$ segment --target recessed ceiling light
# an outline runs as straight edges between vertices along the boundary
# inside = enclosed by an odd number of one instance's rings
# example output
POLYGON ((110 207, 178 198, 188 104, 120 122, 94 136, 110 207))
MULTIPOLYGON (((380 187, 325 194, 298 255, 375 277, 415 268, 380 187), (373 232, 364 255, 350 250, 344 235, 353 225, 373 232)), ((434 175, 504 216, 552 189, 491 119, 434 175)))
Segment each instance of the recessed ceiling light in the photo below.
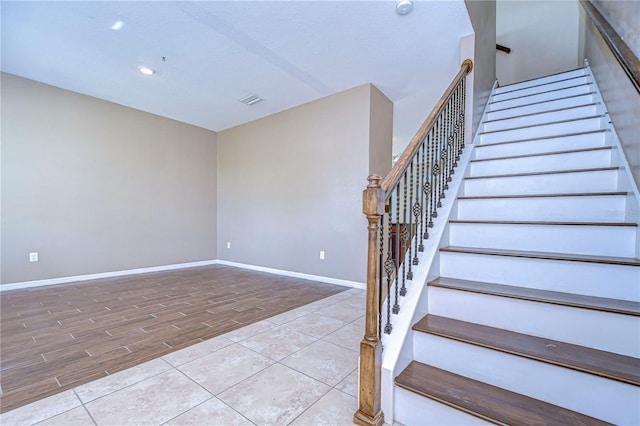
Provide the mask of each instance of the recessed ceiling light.
POLYGON ((258 96, 254 94, 251 94, 239 100, 241 102, 251 106, 263 100, 263 99, 258 96))
POLYGON ((396 12, 400 15, 404 15, 408 14, 412 11, 413 7, 413 2, 410 0, 399 0, 396 4, 396 12))
POLYGON ((119 30, 124 26, 124 22, 119 20, 118 20, 113 23, 113 24, 110 28, 115 31, 117 31, 119 30))
POLYGON ((156 71, 148 67, 144 66, 140 66, 139 68, 140 72, 146 75, 151 75, 155 74, 156 71))

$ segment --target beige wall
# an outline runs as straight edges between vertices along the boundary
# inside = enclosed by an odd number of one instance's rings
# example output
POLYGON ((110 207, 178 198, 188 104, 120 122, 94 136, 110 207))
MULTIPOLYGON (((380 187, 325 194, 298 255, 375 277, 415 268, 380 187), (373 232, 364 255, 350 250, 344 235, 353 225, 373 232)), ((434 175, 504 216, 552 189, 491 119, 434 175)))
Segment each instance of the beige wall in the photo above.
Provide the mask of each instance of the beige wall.
POLYGON ((594 5, 609 22, 615 30, 622 38, 635 55, 640 58, 640 1, 634 0, 593 0, 594 5))
MULTIPOLYGON (((630 166, 636 185, 640 187, 640 96, 624 72, 597 30, 586 16, 585 47, 585 53, 608 110, 612 122, 615 128, 630 166)), ((638 7, 631 2, 617 2, 622 7, 627 7, 629 13, 633 13, 638 7)), ((612 26, 616 26, 612 21, 612 26)))
POLYGON ((1 167, 2 284, 216 259, 216 134, 210 131, 3 73, 1 85, 1 167), (28 263, 28 252, 39 251, 40 262, 28 263))
POLYGON ((472 132, 475 134, 496 78, 496 5, 495 1, 465 0, 465 2, 475 34, 474 80, 474 95, 472 132))
POLYGON ((362 213, 362 193, 367 183, 366 178, 371 170, 384 176, 391 167, 392 103, 372 85, 364 85, 255 121, 218 133, 218 259, 253 265, 359 282, 364 282, 366 273, 366 221, 362 213), (319 260, 319 250, 325 250, 326 260, 319 260))
POLYGON ((580 18, 578 0, 555 0, 551 1, 533 0, 497 0, 496 5, 496 42, 512 49, 509 55, 500 52, 496 53, 496 68, 497 76, 500 86, 582 67, 582 60, 579 56, 579 26, 580 18))

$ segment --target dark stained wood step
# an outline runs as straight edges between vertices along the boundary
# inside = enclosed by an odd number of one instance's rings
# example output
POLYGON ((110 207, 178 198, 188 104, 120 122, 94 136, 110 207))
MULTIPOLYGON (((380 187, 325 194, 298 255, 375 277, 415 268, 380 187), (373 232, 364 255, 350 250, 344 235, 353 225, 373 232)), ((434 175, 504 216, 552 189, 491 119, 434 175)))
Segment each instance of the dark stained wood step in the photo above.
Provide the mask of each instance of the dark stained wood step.
POLYGON ((494 195, 466 196, 458 196, 457 199, 465 200, 480 199, 489 199, 522 198, 546 198, 569 197, 578 197, 601 196, 627 196, 628 192, 595 192, 591 193, 558 193, 536 194, 516 194, 494 195))
POLYGON ((447 252, 488 255, 513 257, 568 261, 609 264, 628 266, 640 267, 640 259, 636 258, 604 256, 583 255, 559 253, 530 251, 496 249, 488 248, 458 247, 456 246, 441 247, 439 251, 447 252))
POLYGON ((597 130, 582 132, 575 132, 563 134, 554 135, 546 136, 540 136, 536 137, 513 140, 498 142, 486 143, 477 145, 476 148, 480 148, 490 146, 500 145, 507 144, 533 141, 537 140, 552 139, 575 136, 578 136, 591 134, 604 133, 609 130, 604 129, 597 130))
POLYGON ((601 151, 610 150, 613 148, 609 146, 600 147, 577 149, 572 150, 550 151, 541 153, 527 154, 514 155, 497 157, 486 158, 480 159, 474 159, 470 160, 471 163, 475 163, 488 161, 501 160, 506 160, 522 158, 548 156, 562 154, 567 154, 580 153, 594 151, 601 151))
POLYGON ((471 292, 538 302, 614 313, 635 316, 640 316, 640 303, 631 301, 560 292, 531 288, 457 279, 446 277, 439 277, 427 283, 431 286, 455 290, 471 292))
POLYGON ((571 169, 551 171, 516 173, 506 174, 492 175, 470 176, 463 178, 467 180, 476 179, 498 178, 513 177, 532 176, 545 175, 559 174, 572 173, 576 173, 593 172, 604 171, 619 170, 619 167, 612 166, 612 167, 593 168, 577 169, 571 169))
POLYGON ((498 133, 508 131, 531 128, 536 127, 546 126, 555 124, 566 123, 584 120, 588 120, 596 118, 603 118, 606 116, 603 114, 594 115, 578 118, 561 120, 542 123, 538 124, 534 124, 518 126, 512 128, 508 128, 497 130, 487 131, 478 133, 479 136, 490 134, 498 133))
MULTIPOLYGON (((565 107, 542 111, 538 111, 525 114, 522 114, 514 116, 501 118, 490 120, 483 121, 482 124, 493 123, 501 121, 509 120, 538 115, 542 114, 555 113, 572 109, 588 107, 593 107, 599 104, 596 102, 590 102, 590 103, 579 105, 565 107)), ((493 112, 492 110, 487 113, 493 112)))
MULTIPOLYGON (((517 99, 521 99, 534 96, 556 92, 563 90, 571 89, 583 86, 588 86, 594 83, 582 83, 584 84, 579 84, 555 89, 538 92, 524 95, 520 96, 516 96, 511 98, 489 102, 490 105, 494 105, 513 100, 517 99)), ((563 97, 559 98, 554 98, 554 100, 563 99, 563 97)))
POLYGON ((638 386, 640 385, 640 359, 559 341, 524 334, 463 321, 432 315, 427 315, 413 326, 413 330, 459 341, 486 348, 594 375, 638 386))
POLYGON ((497 387, 424 364, 412 361, 395 380, 396 385, 400 387, 485 420, 497 424, 517 426, 542 425, 609 425, 609 423, 560 407, 497 387))
POLYGON ((627 227, 637 227, 637 223, 627 222, 580 222, 558 221, 518 221, 496 220, 465 220, 453 219, 448 221, 451 223, 483 224, 497 224, 520 225, 545 225, 554 226, 552 225, 561 226, 604 226, 627 227))
POLYGON ((495 109, 487 112, 490 113, 504 111, 512 109, 527 107, 532 105, 536 105, 560 100, 569 99, 576 97, 585 96, 591 96, 596 94, 595 90, 587 93, 568 96, 561 98, 544 100, 510 107, 495 109))
MULTIPOLYGON (((513 90, 506 90, 498 92, 497 94, 509 93, 521 90, 553 84, 560 82, 572 80, 580 78, 591 77, 591 74, 576 75, 578 76, 569 77, 557 80, 549 81, 548 82, 535 84, 528 86, 523 87, 518 89, 510 88, 513 90)), ((516 85, 528 82, 533 82, 540 77, 535 78, 521 81, 502 86, 498 86, 498 88, 503 89, 509 88, 516 85)), ((570 71, 564 71, 557 73, 551 74, 545 77, 549 77, 574 71, 576 70, 570 71)), ((575 70, 583 69, 584 68, 579 68, 575 70)))

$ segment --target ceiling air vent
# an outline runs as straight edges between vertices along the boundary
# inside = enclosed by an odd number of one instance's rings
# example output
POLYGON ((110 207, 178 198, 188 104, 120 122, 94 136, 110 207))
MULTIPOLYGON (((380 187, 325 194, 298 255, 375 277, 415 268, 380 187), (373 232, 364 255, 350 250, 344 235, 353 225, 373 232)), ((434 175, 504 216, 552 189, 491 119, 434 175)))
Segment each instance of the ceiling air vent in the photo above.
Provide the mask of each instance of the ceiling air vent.
POLYGON ((254 94, 251 94, 239 100, 243 103, 250 106, 255 104, 263 100, 263 99, 258 96, 254 94))

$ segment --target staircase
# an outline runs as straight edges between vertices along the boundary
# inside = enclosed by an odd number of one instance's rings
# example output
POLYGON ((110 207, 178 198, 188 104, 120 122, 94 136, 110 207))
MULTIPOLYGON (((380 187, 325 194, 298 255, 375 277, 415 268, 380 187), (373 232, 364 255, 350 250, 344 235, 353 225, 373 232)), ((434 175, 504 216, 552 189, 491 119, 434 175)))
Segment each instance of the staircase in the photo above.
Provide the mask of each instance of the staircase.
POLYGON ((606 112, 588 67, 495 89, 489 102, 449 225, 448 240, 440 250, 440 276, 427 282, 426 301, 428 314, 415 324, 412 331, 413 359, 395 379, 394 420, 406 425, 445 424, 602 424, 639 425, 640 421, 640 264, 638 249, 637 202, 612 132, 606 112))

